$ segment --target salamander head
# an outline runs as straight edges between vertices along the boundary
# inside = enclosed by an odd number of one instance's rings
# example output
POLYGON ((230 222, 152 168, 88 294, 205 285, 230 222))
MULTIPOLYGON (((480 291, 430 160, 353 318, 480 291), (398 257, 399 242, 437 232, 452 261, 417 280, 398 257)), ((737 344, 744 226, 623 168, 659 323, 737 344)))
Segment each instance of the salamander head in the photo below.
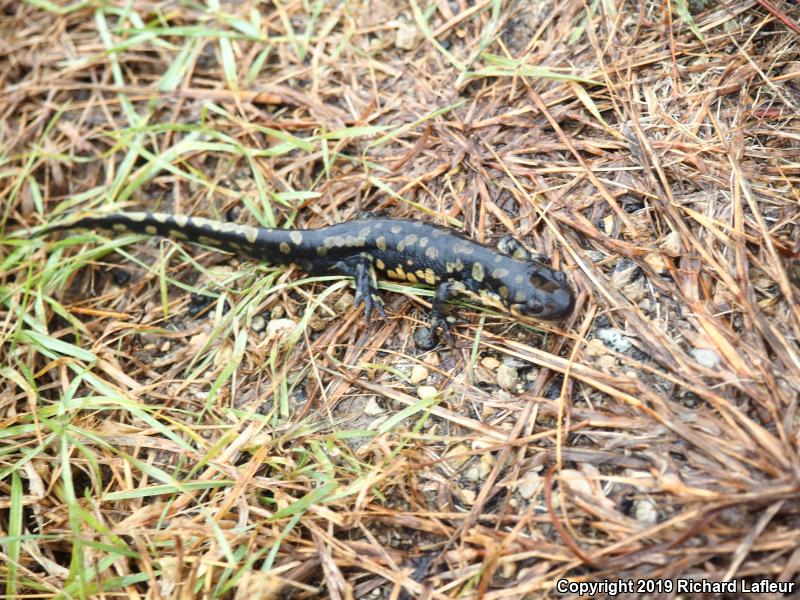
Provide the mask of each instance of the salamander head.
POLYGON ((564 273, 556 271, 537 261, 529 261, 524 263, 524 267, 513 271, 508 276, 503 278, 502 284, 508 289, 506 304, 509 311, 516 316, 530 317, 540 320, 559 320, 571 315, 575 301, 574 293, 568 283, 564 273))

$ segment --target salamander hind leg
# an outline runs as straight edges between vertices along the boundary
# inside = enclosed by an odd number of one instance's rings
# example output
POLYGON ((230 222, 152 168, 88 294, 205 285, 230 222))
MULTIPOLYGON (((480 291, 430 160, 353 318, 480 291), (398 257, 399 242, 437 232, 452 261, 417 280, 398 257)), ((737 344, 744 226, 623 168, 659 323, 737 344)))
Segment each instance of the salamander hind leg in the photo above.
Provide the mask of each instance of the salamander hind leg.
POLYGON ((441 327, 444 339, 448 345, 453 346, 454 342, 450 330, 450 325, 447 319, 449 312, 447 304, 462 288, 457 282, 449 281, 444 281, 437 287, 432 304, 431 315, 431 326, 429 329, 419 328, 415 331, 414 336, 415 343, 418 348, 425 351, 433 349, 436 345, 437 341, 436 330, 441 327))
POLYGON ((371 264, 365 259, 352 261, 339 261, 333 266, 333 270, 347 276, 353 277, 355 285, 355 296, 354 305, 358 308, 363 301, 366 324, 369 326, 372 313, 374 309, 384 321, 387 318, 381 298, 378 293, 376 274, 371 264))

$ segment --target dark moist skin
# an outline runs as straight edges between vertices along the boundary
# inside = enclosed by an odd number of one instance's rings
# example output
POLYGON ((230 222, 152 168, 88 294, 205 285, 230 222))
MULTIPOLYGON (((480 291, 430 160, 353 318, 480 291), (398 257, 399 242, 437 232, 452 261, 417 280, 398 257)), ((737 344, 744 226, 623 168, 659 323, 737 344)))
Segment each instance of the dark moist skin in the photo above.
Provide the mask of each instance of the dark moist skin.
POLYGON ((516 239, 507 236, 500 241, 497 251, 449 229, 415 220, 374 218, 347 222, 312 230, 267 229, 180 215, 144 212, 131 212, 80 218, 70 223, 55 226, 44 232, 82 228, 142 233, 197 243, 271 263, 283 265, 294 263, 311 275, 337 274, 352 277, 355 281, 355 305, 364 303, 367 325, 373 309, 385 317, 382 301, 378 295, 376 278, 427 284, 435 288, 431 318, 432 328, 414 336, 418 346, 428 350, 436 344, 434 330, 440 326, 450 341, 445 304, 455 295, 465 295, 519 317, 530 317, 541 320, 560 320, 571 314, 574 304, 574 294, 563 273, 550 268, 545 258, 531 256, 516 239))

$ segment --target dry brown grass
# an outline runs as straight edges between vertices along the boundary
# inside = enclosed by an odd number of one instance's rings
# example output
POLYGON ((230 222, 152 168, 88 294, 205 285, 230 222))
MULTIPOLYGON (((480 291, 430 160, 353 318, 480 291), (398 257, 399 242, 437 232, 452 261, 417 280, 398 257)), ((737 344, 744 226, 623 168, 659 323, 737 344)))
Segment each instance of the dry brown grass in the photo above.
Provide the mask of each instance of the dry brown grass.
POLYGON ((679 578, 792 581, 800 578, 798 399, 800 392, 800 36, 797 4, 778 0, 710 2, 678 2, 563 1, 244 2, 75 2, 58 12, 50 2, 0 1, 0 188, 4 237, 0 251, 0 574, 7 597, 486 598, 556 597, 555 582, 679 578), (569 273, 580 298, 570 321, 535 329, 475 307, 464 310, 456 347, 419 355, 410 335, 424 317, 427 291, 386 284, 389 320, 366 331, 342 280, 323 281, 164 241, 84 235, 60 241, 30 240, 27 231, 78 210, 140 207, 270 224, 318 226, 369 211, 445 222, 487 242, 512 231, 569 273), (282 343, 260 333, 264 318, 285 316, 300 324, 282 343), (190 312, 190 291, 217 298, 200 316, 190 312), (408 379, 414 365, 428 370, 425 390, 408 379))

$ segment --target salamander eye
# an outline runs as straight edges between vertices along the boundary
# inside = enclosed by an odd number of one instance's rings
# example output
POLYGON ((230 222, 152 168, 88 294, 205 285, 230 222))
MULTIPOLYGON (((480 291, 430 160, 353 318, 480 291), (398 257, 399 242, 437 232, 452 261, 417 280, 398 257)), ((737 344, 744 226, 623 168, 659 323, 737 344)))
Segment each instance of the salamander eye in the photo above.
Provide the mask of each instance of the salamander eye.
POLYGON ((527 310, 526 312, 531 315, 534 316, 541 314, 544 308, 541 302, 536 300, 532 299, 527 301, 526 306, 527 310))

